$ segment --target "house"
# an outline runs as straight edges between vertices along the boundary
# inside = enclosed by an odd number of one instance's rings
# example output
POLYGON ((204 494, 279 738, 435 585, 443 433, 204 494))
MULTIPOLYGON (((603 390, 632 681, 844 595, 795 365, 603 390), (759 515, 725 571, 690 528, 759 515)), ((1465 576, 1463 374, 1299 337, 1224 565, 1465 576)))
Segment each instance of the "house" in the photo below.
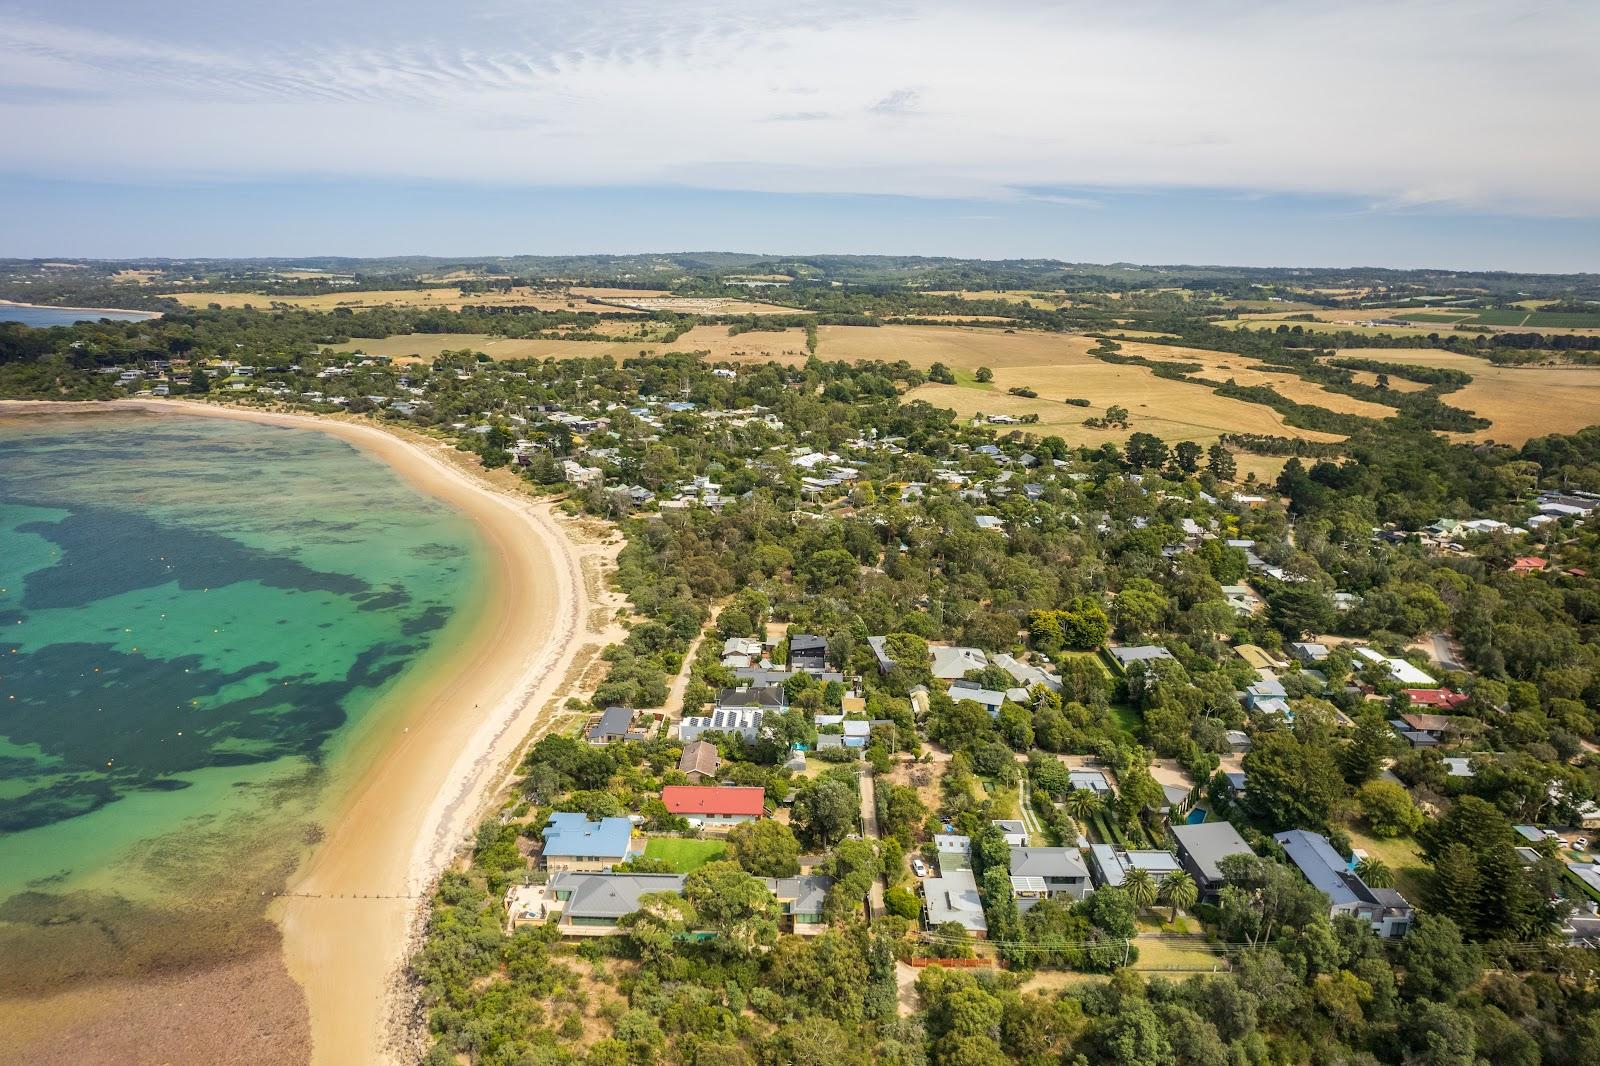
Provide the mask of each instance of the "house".
MULTIPOLYGON (((619 919, 640 909, 640 899, 646 894, 663 892, 682 893, 686 876, 678 874, 630 874, 563 871, 553 875, 545 889, 545 914, 559 914, 557 924, 563 936, 591 936, 612 935, 620 931, 619 919)), ((519 924, 519 915, 512 913, 513 928, 519 924)))
POLYGON ((1515 574, 1529 574, 1543 572, 1548 567, 1548 560, 1541 557, 1531 556, 1523 556, 1515 559, 1509 568, 1509 572, 1515 574))
POLYGON ((1329 650, 1325 644, 1310 642, 1292 642, 1288 645, 1291 656, 1302 664, 1308 666, 1324 661, 1328 658, 1329 650))
POLYGON ((1090 858, 1097 885, 1114 887, 1122 885, 1127 875, 1136 869, 1144 869, 1156 882, 1181 869, 1181 865, 1176 855, 1166 851, 1156 850, 1123 850, 1108 844, 1095 844, 1090 846, 1090 858))
POLYGON ((1413 909, 1400 893, 1391 889, 1371 889, 1350 867, 1324 836, 1304 830, 1293 830, 1276 834, 1274 839, 1311 884, 1330 899, 1330 916, 1348 914, 1369 922, 1376 934, 1389 940, 1404 936, 1412 923, 1413 909))
POLYGON ((924 907, 926 924, 930 932, 951 921, 959 924, 972 936, 984 939, 987 935, 987 925, 975 877, 969 868, 945 871, 941 865, 941 874, 923 881, 924 907))
POLYGON ((1245 689, 1244 702, 1247 709, 1261 711, 1269 710, 1260 705, 1266 702, 1286 703, 1287 692, 1278 677, 1269 670, 1258 670, 1258 680, 1245 689))
POLYGON ((1050 692, 1061 692, 1062 685, 1059 679, 1040 668, 1022 663, 1009 654, 1000 653, 991 657, 992 664, 1004 670, 1016 681, 1018 686, 1029 689, 1041 684, 1050 692))
POLYGON ((684 818, 696 829, 722 829, 761 818, 765 812, 765 789, 755 786, 668 785, 662 789, 661 800, 669 813, 684 818))
POLYGON ((833 883, 833 878, 819 875, 803 875, 783 878, 766 878, 765 883, 778 901, 783 926, 790 932, 803 936, 815 935, 827 930, 824 911, 827 894, 833 883))
POLYGON ((1438 711, 1454 711, 1471 700, 1467 694, 1443 688, 1414 688, 1402 690, 1409 700, 1411 706, 1438 711))
POLYGON ((722 665, 732 668, 754 666, 764 658, 765 648, 760 640, 748 637, 730 637, 725 640, 721 659, 722 665))
POLYGON ((992 825, 1001 830, 1008 845, 1014 847, 1026 846, 1029 841, 1029 835, 1025 825, 1020 820, 999 819, 991 821, 992 825))
POLYGON ((1226 880, 1218 864, 1223 858, 1238 854, 1254 854, 1231 823, 1224 821, 1212 821, 1203 823, 1172 826, 1171 833, 1176 844, 1179 860, 1194 879, 1199 890, 1199 902, 1216 902, 1218 895, 1226 880))
POLYGON ((643 849, 634 847, 632 821, 626 817, 609 817, 594 821, 582 812, 554 812, 543 830, 542 863, 547 870, 600 871, 626 860, 643 849))
POLYGON ((930 648, 932 676, 942 680, 951 681, 963 678, 968 671, 984 669, 988 664, 987 656, 981 649, 966 647, 951 647, 935 646, 930 648))
POLYGON ((1448 777, 1469 778, 1476 776, 1471 764, 1471 759, 1467 757, 1444 757, 1443 761, 1448 777))
POLYGON ((933 836, 936 853, 936 863, 941 874, 947 874, 954 870, 971 870, 971 839, 965 835, 946 833, 933 836))
POLYGON ((678 724, 678 737, 685 742, 698 740, 705 732, 716 731, 738 736, 748 743, 755 743, 761 736, 764 713, 760 708, 752 706, 740 707, 719 707, 707 715, 685 715, 678 724))
POLYGON ((791 670, 812 673, 821 673, 826 670, 827 642, 823 637, 807 634, 791 634, 789 638, 789 651, 788 660, 791 670))
POLYGON ((1109 652, 1121 668, 1125 670, 1135 662, 1149 662, 1162 659, 1173 659, 1172 654, 1162 646, 1124 646, 1108 648, 1109 652))
POLYGON ((1222 585, 1222 592, 1229 605, 1240 615, 1252 615, 1264 609, 1265 603, 1257 593, 1247 584, 1222 585))
POLYGON ((876 661, 880 674, 887 674, 894 668, 895 663, 887 648, 887 636, 868 636, 868 644, 876 661))
POLYGON ((1069 769, 1069 779, 1072 789, 1076 790, 1081 789, 1087 790, 1103 798, 1111 797, 1114 793, 1113 787, 1103 771, 1096 769, 1069 769))
POLYGON ((631 729, 635 712, 630 708, 615 706, 607 708, 585 733, 585 742, 597 746, 602 746, 623 740, 644 740, 647 735, 646 731, 631 729))
POLYGON ((1402 659, 1385 656, 1370 647, 1359 647, 1353 650, 1355 655, 1368 662, 1382 666, 1393 680, 1401 685, 1419 687, 1432 687, 1435 683, 1435 679, 1414 665, 1402 659))
POLYGON ((1407 730, 1428 735, 1438 742, 1454 729, 1454 719, 1444 715, 1420 713, 1405 713, 1400 720, 1405 723, 1407 730))
POLYGON ((948 694, 952 701, 971 701, 979 704, 993 717, 997 716, 1006 698, 1005 693, 995 690, 986 689, 974 682, 957 680, 951 684, 948 694))
POLYGON ((684 748, 677 767, 690 779, 691 783, 704 783, 715 778, 720 764, 720 753, 715 745, 706 740, 691 740, 684 748))
POLYGON ((1089 871, 1076 848, 1012 846, 1010 854, 1010 868, 1013 896, 1017 899, 1019 909, 1026 911, 1043 898, 1079 900, 1091 890, 1089 871))

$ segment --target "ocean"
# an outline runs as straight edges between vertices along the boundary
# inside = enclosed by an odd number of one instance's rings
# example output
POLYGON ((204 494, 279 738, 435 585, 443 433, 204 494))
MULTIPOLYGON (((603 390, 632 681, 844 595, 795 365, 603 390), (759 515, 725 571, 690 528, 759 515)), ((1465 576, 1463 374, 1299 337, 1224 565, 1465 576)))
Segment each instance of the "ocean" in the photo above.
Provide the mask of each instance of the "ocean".
POLYGON ((136 321, 160 316, 150 312, 123 310, 71 308, 28 305, 0 301, 0 322, 19 322, 25 325, 39 328, 60 325, 68 325, 82 321, 96 321, 103 318, 119 321, 136 321))
POLYGON ((258 948, 274 938, 263 907, 320 834, 319 816, 359 770, 354 753, 362 736, 382 727, 397 694, 457 633, 487 577, 481 545, 469 519, 407 485, 390 468, 344 441, 310 430, 207 417, 119 413, 0 420, 0 996, 56 991, 99 978, 134 978, 189 968, 258 948))

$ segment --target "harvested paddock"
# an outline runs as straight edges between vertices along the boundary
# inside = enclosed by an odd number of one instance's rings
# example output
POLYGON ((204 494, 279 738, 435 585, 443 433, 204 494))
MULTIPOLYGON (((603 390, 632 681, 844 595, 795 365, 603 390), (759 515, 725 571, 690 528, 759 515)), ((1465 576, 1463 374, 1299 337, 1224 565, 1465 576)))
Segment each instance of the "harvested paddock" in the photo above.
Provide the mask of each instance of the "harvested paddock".
POLYGON ((1350 349, 1339 352, 1341 356, 1376 359, 1387 362, 1463 370, 1474 378, 1469 385, 1444 397, 1445 402, 1491 420, 1494 426, 1462 438, 1491 440, 1519 445, 1531 438, 1556 433, 1571 433, 1600 422, 1600 367, 1564 366, 1501 367, 1475 357, 1431 349, 1350 349))
POLYGON ((345 308, 355 309, 393 307, 457 310, 465 306, 519 306, 548 311, 585 311, 620 314, 643 313, 592 303, 585 296, 520 287, 505 291, 465 293, 457 286, 400 290, 343 291, 303 296, 257 293, 217 292, 188 292, 172 294, 172 298, 190 308, 203 308, 216 304, 226 309, 250 307, 265 311, 276 305, 323 311, 345 308))
POLYGON ((1393 408, 1327 390, 1288 371, 1264 371, 1248 368, 1256 364, 1252 358, 1229 353, 1167 345, 1135 342, 1121 342, 1121 353, 1161 361, 1200 363, 1203 369, 1193 372, 1198 376, 1221 382, 1232 379, 1242 386, 1267 385, 1290 401, 1321 407, 1328 410, 1381 420, 1394 416, 1393 408))
MULTIPOLYGON (((378 340, 358 339, 326 349, 334 351, 358 351, 400 359, 409 357, 430 360, 442 352, 469 349, 481 352, 496 360, 539 358, 588 358, 608 356, 618 360, 638 356, 642 351, 656 356, 670 352, 706 351, 711 361, 803 363, 807 355, 805 330, 797 327, 778 332, 756 331, 730 336, 726 325, 699 325, 669 344, 624 334, 611 341, 548 339, 516 339, 480 334, 404 334, 378 340)), ((621 333, 638 328, 634 323, 602 323, 599 331, 621 333)))

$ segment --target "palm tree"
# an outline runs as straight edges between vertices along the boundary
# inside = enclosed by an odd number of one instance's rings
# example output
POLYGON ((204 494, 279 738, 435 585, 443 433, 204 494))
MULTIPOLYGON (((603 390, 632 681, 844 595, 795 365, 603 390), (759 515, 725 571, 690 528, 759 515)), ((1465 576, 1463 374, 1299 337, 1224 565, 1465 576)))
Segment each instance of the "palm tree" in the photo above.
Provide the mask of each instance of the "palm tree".
POLYGON ((1357 861, 1355 871, 1362 880, 1371 887, 1378 888, 1392 888, 1394 884, 1393 874, 1389 866, 1380 859, 1365 857, 1357 861))
POLYGON ((1078 788, 1071 791, 1064 799, 1063 808, 1070 817, 1081 823, 1089 819, 1103 808, 1102 800, 1092 790, 1078 788))
POLYGON ((1172 873, 1163 879, 1160 886, 1160 896, 1171 905, 1172 911, 1169 922, 1175 922, 1177 913, 1181 909, 1187 909, 1194 906, 1198 898, 1198 888, 1195 881, 1187 872, 1180 870, 1172 873))
POLYGON ((1158 886, 1146 869, 1133 869, 1126 875, 1122 886, 1137 910, 1147 909, 1155 903, 1158 897, 1158 886))

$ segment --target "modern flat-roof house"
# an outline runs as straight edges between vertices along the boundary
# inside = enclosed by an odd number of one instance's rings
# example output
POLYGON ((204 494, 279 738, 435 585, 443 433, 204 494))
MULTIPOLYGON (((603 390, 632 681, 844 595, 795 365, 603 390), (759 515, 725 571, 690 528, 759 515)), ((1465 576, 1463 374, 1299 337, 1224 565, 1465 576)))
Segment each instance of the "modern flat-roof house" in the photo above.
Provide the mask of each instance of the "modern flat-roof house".
POLYGON ((1123 850, 1107 844, 1095 844, 1090 847, 1092 868, 1097 885, 1115 887, 1123 884, 1128 873, 1136 869, 1143 869, 1157 882, 1181 868, 1180 860, 1173 853, 1159 850, 1123 850))
POLYGON ((693 827, 708 829, 726 829, 734 825, 759 819, 765 813, 765 789, 755 786, 725 786, 669 785, 662 789, 661 799, 669 813, 685 818, 693 827))
POLYGON ((1010 852, 1010 869, 1013 894, 1020 910, 1027 911, 1040 900, 1048 898, 1078 900, 1092 890, 1088 869, 1076 848, 1013 846, 1010 852))
POLYGON ((1027 846, 1029 838, 1029 834, 1023 822, 1019 820, 996 819, 992 821, 992 825, 1001 830, 1008 845, 1014 847, 1027 846))
POLYGON ((714 779, 720 765, 720 753, 714 744, 703 740, 693 740, 685 745, 679 761, 678 767, 689 779, 691 783, 702 784, 714 779))
POLYGON ((973 936, 984 939, 987 935, 987 925, 975 877, 970 870, 951 870, 923 882, 926 923, 930 931, 947 922, 957 922, 973 936))
POLYGON ((765 712, 759 707, 753 706, 737 707, 719 707, 705 715, 685 715, 678 724, 678 734, 680 739, 686 742, 698 740, 705 732, 716 731, 739 736, 748 743, 753 743, 761 737, 765 712))
POLYGON ((828 892, 834 882, 832 878, 819 875, 802 875, 793 877, 764 879, 767 887, 777 898, 787 931, 804 936, 815 935, 826 930, 827 926, 824 916, 824 907, 828 892))
POLYGON ((554 812, 543 831, 542 862, 547 870, 600 871, 626 860, 636 851, 633 845, 633 825, 628 817, 609 817, 594 821, 581 812, 554 812))
POLYGON ((788 660, 791 670, 819 673, 826 671, 827 643, 825 637, 809 634, 790 634, 788 660))
POLYGON ((1400 893, 1392 889, 1371 888, 1354 872, 1324 836, 1304 830, 1291 830, 1274 836, 1289 858, 1311 884, 1330 898, 1330 915, 1347 914, 1368 921, 1377 935, 1386 938, 1397 938, 1406 934, 1412 922, 1413 909, 1400 893))
POLYGON ((1218 894, 1226 881, 1218 865, 1222 859, 1235 854, 1254 854, 1231 823, 1224 821, 1172 826, 1171 832, 1177 845, 1179 861, 1194 879, 1200 891, 1200 902, 1215 902, 1218 894))
POLYGON ((1104 772, 1098 769, 1083 768, 1069 770, 1069 780, 1072 790, 1082 789, 1090 791, 1103 798, 1114 794, 1114 789, 1104 772))
POLYGON ((887 636, 868 636, 868 645, 874 656, 880 674, 888 674, 894 667, 895 663, 887 648, 887 636))
POLYGON ((968 671, 984 669, 988 664, 987 655, 981 649, 966 647, 947 647, 935 646, 930 648, 932 676, 938 679, 951 681, 963 678, 968 671))
POLYGON ((1125 670, 1135 662, 1148 662, 1161 659, 1173 659, 1172 655, 1166 648, 1157 646, 1125 646, 1109 648, 1108 651, 1121 668, 1125 670))

